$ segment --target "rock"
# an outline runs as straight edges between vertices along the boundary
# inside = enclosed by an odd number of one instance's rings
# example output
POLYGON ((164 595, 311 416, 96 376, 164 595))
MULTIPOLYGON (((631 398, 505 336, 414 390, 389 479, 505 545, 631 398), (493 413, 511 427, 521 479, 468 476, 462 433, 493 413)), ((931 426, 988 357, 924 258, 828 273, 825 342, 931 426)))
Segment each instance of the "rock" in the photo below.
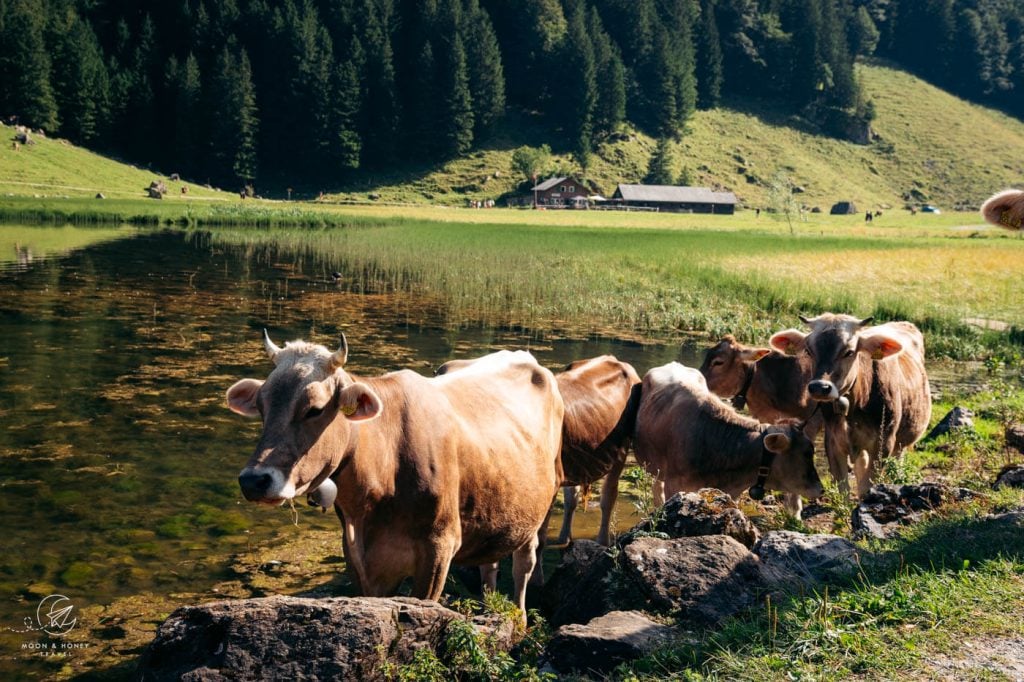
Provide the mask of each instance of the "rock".
POLYGON ((652 529, 649 522, 639 524, 632 531, 664 533, 672 538, 701 536, 706 535, 727 535, 749 548, 753 547, 759 538, 759 532, 729 495, 717 489, 706 488, 696 492, 678 493, 666 502, 652 529))
MULTIPOLYGON (((584 579, 594 563, 609 552, 609 549, 592 540, 573 540, 562 555, 560 563, 545 582, 541 596, 541 605, 546 612, 551 613, 557 609, 560 602, 578 586, 584 579)), ((606 556, 605 571, 611 568, 610 556, 606 556)))
POLYGON ((546 648, 545 658, 555 670, 566 672, 573 671, 601 674, 608 673, 621 663, 641 658, 673 638, 675 631, 672 627, 659 624, 635 611, 615 611, 594 619, 585 625, 573 624, 564 626, 555 633, 546 648))
POLYGON ((997 490, 1003 487, 1008 487, 1024 489, 1024 465, 1018 464, 1006 466, 1000 471, 992 487, 997 490))
POLYGON ((648 601, 647 609, 673 614, 682 621, 697 626, 713 625, 721 620, 755 604, 760 594, 768 588, 757 556, 731 537, 714 535, 663 540, 649 537, 638 538, 622 551, 622 573, 648 601))
POLYGON ((104 199, 106 198, 104 194, 101 192, 100 192, 95 195, 96 200, 97 199, 104 199))
POLYGON ((1024 528, 1024 507, 1002 513, 986 515, 984 520, 1000 524, 1024 528))
POLYGON ((762 569, 769 580, 781 586, 815 585, 846 582, 858 573, 860 566, 860 550, 852 542, 837 536, 825 534, 807 535, 791 531, 775 531, 768 533, 753 549, 761 560, 762 569))
MULTIPOLYGON (((442 647, 447 624, 464 617, 433 602, 406 598, 336 598, 317 599, 278 596, 260 599, 222 601, 178 609, 162 624, 140 660, 137 680, 180 679, 194 681, 303 679, 307 681, 349 679, 366 681, 386 679, 384 665, 409 663, 417 649, 428 647, 436 651, 442 647)), ((512 646, 513 624, 494 616, 473 621, 478 628, 492 635, 497 648, 507 651, 512 646)))
POLYGON ((588 540, 575 540, 563 555, 562 561, 544 585, 541 604, 551 623, 556 626, 569 623, 583 623, 617 608, 613 604, 613 578, 616 568, 612 555, 618 549, 610 549, 588 540))
POLYGON ((958 406, 949 411, 943 418, 922 440, 923 443, 950 433, 954 430, 973 430, 974 426, 973 419, 973 414, 969 409, 958 406))
POLYGON ((375 193, 370 193, 367 195, 370 200, 375 201, 379 200, 382 196, 378 193, 373 192, 375 193))
POLYGON ((1013 424, 1007 426, 1004 433, 1005 437, 1006 445, 1014 448, 1023 453, 1024 453, 1024 424, 1013 424))
POLYGON ((976 497, 974 492, 964 488, 955 488, 935 483, 925 483, 918 485, 904 485, 882 484, 873 486, 854 510, 852 516, 852 526, 855 536, 869 536, 882 539, 892 537, 899 532, 899 527, 920 521, 926 513, 951 501, 959 501, 976 497))

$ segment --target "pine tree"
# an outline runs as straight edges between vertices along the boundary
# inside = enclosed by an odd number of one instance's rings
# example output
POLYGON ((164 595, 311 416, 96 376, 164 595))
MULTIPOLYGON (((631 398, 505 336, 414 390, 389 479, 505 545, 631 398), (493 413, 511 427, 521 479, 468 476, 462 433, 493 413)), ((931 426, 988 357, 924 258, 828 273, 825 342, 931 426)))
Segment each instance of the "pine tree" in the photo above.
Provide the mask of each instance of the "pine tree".
POLYGON ((247 54, 243 49, 237 61, 237 70, 232 91, 232 103, 235 122, 233 148, 232 169, 236 177, 248 184, 252 183, 257 175, 257 147, 258 115, 250 62, 247 54))
POLYGON ((353 47, 354 56, 336 66, 333 78, 333 103, 330 128, 331 158, 332 166, 341 170, 353 170, 359 167, 362 143, 358 131, 358 125, 360 98, 360 86, 358 68, 361 58, 361 48, 356 41, 353 47))
POLYGON ((848 35, 848 41, 852 54, 859 56, 869 56, 875 53, 880 37, 880 33, 866 6, 860 5, 849 22, 848 35))
POLYGON ((199 170, 199 150, 202 144, 202 132, 201 128, 202 116, 202 90, 200 69, 195 55, 190 52, 176 74, 174 110, 175 116, 173 161, 191 172, 199 170))
POLYGON ((37 0, 12 0, 6 8, 3 20, 3 31, 0 37, 0 92, 0 110, 18 115, 22 124, 54 131, 58 124, 57 104, 51 84, 51 64, 43 33, 46 14, 43 4, 37 0))
POLYGON ((465 43, 469 83, 474 113, 474 138, 479 139, 485 136, 499 119, 503 117, 505 110, 505 80, 501 54, 497 38, 489 16, 479 5, 478 0, 468 0, 463 15, 467 38, 465 43))
POLYGON ((716 18, 716 0, 702 0, 700 26, 697 42, 697 73, 698 105, 703 109, 711 109, 717 107, 720 102, 723 79, 723 59, 716 18))
POLYGON ((572 150, 581 157, 586 157, 591 153, 594 127, 594 114, 597 102, 597 85, 594 52, 587 30, 582 5, 578 3, 568 16, 568 26, 562 51, 561 63, 565 73, 572 75, 562 84, 558 101, 560 110, 555 115, 573 141, 572 150))
POLYGON ((644 184, 661 185, 671 185, 675 177, 674 170, 675 164, 671 139, 667 137, 660 137, 649 163, 647 174, 644 179, 644 184))
POLYGON ((105 126, 109 94, 109 84, 98 41, 90 26, 81 19, 72 7, 67 7, 51 21, 55 46, 53 50, 53 82, 61 123, 61 133, 77 143, 92 143, 105 126))
POLYGON ((597 90, 597 98, 593 115, 595 132, 611 132, 625 119, 626 101, 626 77, 625 68, 617 48, 605 30, 597 9, 592 7, 587 18, 587 31, 592 41, 597 90))
POLYGON ((381 13, 373 0, 361 0, 357 9, 358 23, 362 30, 359 40, 365 49, 365 60, 361 112, 360 135, 363 141, 361 167, 380 167, 391 162, 395 156, 395 143, 399 128, 394 66, 390 35, 381 13))
POLYGON ((450 157, 461 155, 471 148, 473 141, 474 115, 465 53, 461 39, 458 34, 458 17, 457 0, 450 0, 445 21, 444 34, 439 42, 439 48, 443 50, 443 55, 438 59, 439 73, 439 88, 442 106, 439 117, 441 154, 450 157))
POLYGON ((258 122, 254 89, 252 83, 250 62, 244 50, 237 57, 225 45, 216 59, 209 98, 212 104, 210 149, 212 162, 211 173, 220 181, 247 184, 256 178, 256 138, 258 122))

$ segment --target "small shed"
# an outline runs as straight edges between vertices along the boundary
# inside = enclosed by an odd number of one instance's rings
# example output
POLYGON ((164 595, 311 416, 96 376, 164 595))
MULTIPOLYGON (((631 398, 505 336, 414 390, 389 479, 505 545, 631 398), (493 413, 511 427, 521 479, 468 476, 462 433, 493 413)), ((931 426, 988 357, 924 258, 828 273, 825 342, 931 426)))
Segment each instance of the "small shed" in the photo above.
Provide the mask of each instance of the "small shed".
POLYGON ((830 212, 831 215, 851 215, 859 213, 855 205, 852 201, 841 201, 836 203, 831 207, 830 212))
POLYGON ((533 195, 538 206, 560 207, 573 205, 573 200, 581 196, 585 201, 590 192, 578 178, 571 176, 549 178, 532 188, 533 195))

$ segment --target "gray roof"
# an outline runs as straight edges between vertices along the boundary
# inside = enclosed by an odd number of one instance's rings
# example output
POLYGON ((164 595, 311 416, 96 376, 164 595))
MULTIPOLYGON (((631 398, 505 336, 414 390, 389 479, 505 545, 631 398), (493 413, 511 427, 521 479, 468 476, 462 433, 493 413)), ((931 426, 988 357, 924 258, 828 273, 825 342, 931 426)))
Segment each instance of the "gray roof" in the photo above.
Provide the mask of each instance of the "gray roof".
POLYGON ((545 191, 567 180, 574 180, 570 177, 565 176, 561 177, 554 177, 544 181, 533 187, 533 190, 538 191, 545 191))
POLYGON ((616 194, 626 201, 673 203, 715 204, 737 204, 737 198, 732 192, 716 192, 707 188, 679 186, 643 185, 620 184, 617 189, 616 194))

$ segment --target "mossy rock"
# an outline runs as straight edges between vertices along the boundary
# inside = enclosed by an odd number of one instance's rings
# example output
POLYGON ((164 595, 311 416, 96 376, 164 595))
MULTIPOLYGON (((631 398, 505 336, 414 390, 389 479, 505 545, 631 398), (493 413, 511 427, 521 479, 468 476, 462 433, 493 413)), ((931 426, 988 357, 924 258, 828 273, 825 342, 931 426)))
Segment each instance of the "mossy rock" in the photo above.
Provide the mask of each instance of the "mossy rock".
POLYGON ((74 562, 60 575, 61 579, 64 584, 71 587, 80 587, 92 581, 96 570, 89 564, 82 562, 74 562))

